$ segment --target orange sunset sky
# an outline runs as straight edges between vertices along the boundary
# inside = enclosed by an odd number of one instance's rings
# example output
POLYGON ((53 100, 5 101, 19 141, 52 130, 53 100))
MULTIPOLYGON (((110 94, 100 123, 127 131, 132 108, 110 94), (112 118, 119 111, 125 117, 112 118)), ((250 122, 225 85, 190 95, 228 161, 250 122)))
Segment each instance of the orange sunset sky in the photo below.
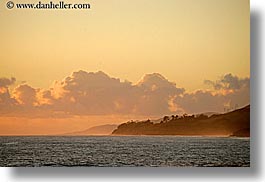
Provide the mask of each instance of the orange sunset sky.
MULTIPOLYGON (((250 58, 250 13, 248 0, 159 0, 155 1, 149 0, 116 0, 100 1, 90 0, 91 10, 25 10, 14 9, 10 10, 5 7, 5 1, 0 1, 0 38, 1 42, 0 65, 0 135, 51 134, 55 134, 81 130, 94 126, 109 123, 119 123, 134 119, 158 118, 168 114, 199 113, 211 111, 218 112, 237 107, 242 107, 249 104, 250 58)), ((88 1, 74 1, 78 3, 83 3, 88 1)), ((36 1, 29 0, 27 3, 36 1)))

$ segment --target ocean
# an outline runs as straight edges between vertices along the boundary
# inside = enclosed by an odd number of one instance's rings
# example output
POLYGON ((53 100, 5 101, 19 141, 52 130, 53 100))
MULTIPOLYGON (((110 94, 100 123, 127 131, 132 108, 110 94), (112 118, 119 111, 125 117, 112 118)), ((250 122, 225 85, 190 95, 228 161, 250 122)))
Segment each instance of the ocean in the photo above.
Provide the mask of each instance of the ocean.
POLYGON ((76 166, 111 167, 135 167, 139 166, 154 167, 250 167, 250 142, 249 138, 224 138, 202 137, 188 137, 166 136, 75 136, 7 136, 2 136, 0 139, 0 166, 21 167, 63 166, 75 167, 76 166))

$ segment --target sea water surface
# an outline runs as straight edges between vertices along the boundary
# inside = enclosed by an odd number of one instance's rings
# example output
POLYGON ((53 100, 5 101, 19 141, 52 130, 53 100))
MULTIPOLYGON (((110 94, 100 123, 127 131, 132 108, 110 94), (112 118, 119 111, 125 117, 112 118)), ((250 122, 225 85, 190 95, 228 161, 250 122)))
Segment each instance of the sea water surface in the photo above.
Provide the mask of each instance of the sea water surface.
POLYGON ((250 167, 250 143, 249 138, 234 138, 190 137, 162 136, 86 136, 80 137, 66 136, 19 136, 15 137, 0 137, 0 166, 84 166, 107 167, 147 166, 162 167, 168 166, 183 167, 191 166, 224 167, 232 166, 239 167, 250 167))

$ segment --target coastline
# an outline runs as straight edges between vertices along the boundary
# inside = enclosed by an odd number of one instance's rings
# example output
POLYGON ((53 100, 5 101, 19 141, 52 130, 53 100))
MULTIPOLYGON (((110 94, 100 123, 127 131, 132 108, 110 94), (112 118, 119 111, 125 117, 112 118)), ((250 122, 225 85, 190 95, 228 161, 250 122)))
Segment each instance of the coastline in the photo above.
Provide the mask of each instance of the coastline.
POLYGON ((246 138, 246 139, 251 137, 234 136, 220 135, 134 135, 116 134, 113 134, 109 135, 0 135, 0 137, 173 137, 190 138, 246 138))

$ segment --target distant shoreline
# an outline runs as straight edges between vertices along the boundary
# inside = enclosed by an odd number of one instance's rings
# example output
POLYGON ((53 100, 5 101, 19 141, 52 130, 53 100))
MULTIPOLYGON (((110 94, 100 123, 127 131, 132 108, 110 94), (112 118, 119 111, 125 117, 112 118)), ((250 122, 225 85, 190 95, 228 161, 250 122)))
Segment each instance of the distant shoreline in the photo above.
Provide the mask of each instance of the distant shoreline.
POLYGON ((183 137, 187 136, 192 137, 192 136, 197 137, 250 137, 250 105, 241 108, 224 114, 213 115, 209 117, 205 115, 201 115, 197 116, 193 115, 189 116, 190 115, 176 116, 171 117, 167 116, 164 116, 162 121, 158 123, 153 123, 149 120, 144 121, 140 122, 133 122, 133 121, 121 124, 111 133, 114 135, 152 135, 170 136, 170 135, 183 137))
POLYGON ((126 135, 112 134, 110 135, 0 135, 0 137, 170 137, 193 138, 251 138, 249 137, 244 137, 234 136, 216 135, 126 135))

